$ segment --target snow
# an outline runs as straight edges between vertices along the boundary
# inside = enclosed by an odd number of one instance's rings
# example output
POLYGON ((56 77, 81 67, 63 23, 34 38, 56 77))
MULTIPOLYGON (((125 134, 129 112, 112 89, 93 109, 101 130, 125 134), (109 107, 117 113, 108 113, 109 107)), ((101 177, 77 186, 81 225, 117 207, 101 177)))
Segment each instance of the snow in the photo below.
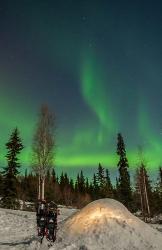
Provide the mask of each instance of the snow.
MULTIPOLYGON (((142 221, 133 215, 120 203, 111 199, 101 199, 91 203, 79 211, 70 208, 60 207, 60 214, 58 218, 59 224, 59 229, 57 233, 57 239, 53 246, 49 250, 120 250, 162 250, 162 233, 142 221)), ((45 250, 49 249, 46 239, 43 240, 43 244, 40 244, 37 234, 36 227, 36 217, 34 212, 30 212, 4 209, 0 208, 0 250, 45 250)))
MULTIPOLYGON (((35 236, 35 225, 33 221, 35 222, 35 214, 33 213, 18 211, 4 209, 0 209, 0 249, 23 249, 22 247, 25 246, 30 245, 34 240, 35 236)), ((24 247, 24 249, 27 249, 27 248, 24 247)))
POLYGON ((161 232, 162 232, 162 224, 151 224, 151 226, 161 232))
MULTIPOLYGON (((34 212, 30 212, 15 210, 4 209, 0 208, 0 250, 29 250, 27 249, 33 250, 40 249, 44 250, 49 249, 47 245, 48 245, 47 241, 45 239, 44 241, 42 245, 41 245, 37 236, 36 219, 36 215, 34 212)), ((63 221, 69 216, 77 210, 75 209, 60 208, 60 215, 58 221, 63 221)))
POLYGON ((109 249, 110 250, 162 250, 162 237, 161 233, 156 230, 133 215, 120 203, 112 199, 103 199, 92 202, 88 205, 78 212, 63 222, 61 228, 58 233, 56 242, 55 243, 51 250, 71 250, 75 249, 82 250, 98 250, 100 249, 105 250, 109 249))

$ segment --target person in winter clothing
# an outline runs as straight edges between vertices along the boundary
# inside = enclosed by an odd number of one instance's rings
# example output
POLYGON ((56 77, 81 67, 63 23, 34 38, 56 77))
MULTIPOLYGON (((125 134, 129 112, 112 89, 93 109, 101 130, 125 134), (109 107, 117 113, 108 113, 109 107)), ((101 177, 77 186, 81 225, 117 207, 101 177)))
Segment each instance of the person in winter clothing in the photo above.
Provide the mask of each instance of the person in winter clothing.
POLYGON ((42 235, 43 236, 45 235, 46 221, 47 210, 46 205, 46 201, 44 200, 42 201, 38 201, 36 216, 37 217, 37 221, 38 235, 42 235))
POLYGON ((57 222, 58 209, 56 203, 52 201, 51 201, 47 206, 46 201, 43 201, 39 200, 37 204, 36 213, 37 220, 38 236, 41 236, 41 243, 45 235, 46 235, 47 240, 55 242, 54 241, 56 240, 57 222))
POLYGON ((58 211, 57 204, 53 202, 51 202, 48 204, 47 215, 47 237, 50 241, 51 240, 55 241, 56 237, 57 223, 57 219, 58 211))

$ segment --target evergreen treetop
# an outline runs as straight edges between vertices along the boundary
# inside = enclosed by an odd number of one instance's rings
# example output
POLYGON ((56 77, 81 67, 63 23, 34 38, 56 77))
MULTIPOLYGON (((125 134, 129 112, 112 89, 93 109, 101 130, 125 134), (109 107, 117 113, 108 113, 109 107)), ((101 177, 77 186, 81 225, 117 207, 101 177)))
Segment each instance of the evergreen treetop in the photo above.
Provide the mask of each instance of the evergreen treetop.
POLYGON ((128 170, 129 166, 128 161, 126 155, 126 153, 124 141, 122 136, 121 133, 118 133, 117 140, 117 153, 119 156, 119 161, 117 165, 118 167, 119 172, 118 185, 118 195, 119 199, 127 208, 131 208, 132 196, 130 180, 130 176, 128 170))

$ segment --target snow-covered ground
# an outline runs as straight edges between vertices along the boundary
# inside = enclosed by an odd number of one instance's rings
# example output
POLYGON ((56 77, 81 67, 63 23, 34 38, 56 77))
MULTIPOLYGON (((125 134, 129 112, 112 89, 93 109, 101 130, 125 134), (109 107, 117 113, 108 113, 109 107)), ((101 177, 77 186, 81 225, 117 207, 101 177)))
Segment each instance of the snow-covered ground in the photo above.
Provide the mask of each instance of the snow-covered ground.
POLYGON ((152 227, 156 229, 162 233, 162 224, 150 224, 152 227))
MULTIPOLYGON (((47 241, 45 239, 44 241, 42 245, 41 245, 37 236, 36 223, 36 216, 34 212, 29 212, 16 210, 12 210, 4 209, 0 208, 0 250, 33 250, 40 249, 44 250, 49 249, 47 245, 48 245, 47 241)), ((77 210, 73 209, 63 208, 60 208, 60 214, 58 220, 59 222, 62 221, 68 217, 77 210)))
MULTIPOLYGON (((122 204, 114 200, 108 199, 103 199, 91 203, 81 210, 76 212, 76 210, 64 207, 60 207, 60 214, 58 218, 59 224, 59 229, 57 235, 57 239, 51 250, 162 250, 162 233, 141 221, 130 213, 128 211, 122 204)), ((3 209, 0 209, 0 250, 40 250, 45 250, 49 249, 47 240, 43 240, 43 244, 40 244, 37 234, 36 227, 36 220, 35 213, 31 212, 19 211, 3 209)), ((162 228, 161 226, 158 226, 158 230, 162 228)), ((156 228, 157 224, 152 226, 156 228)))

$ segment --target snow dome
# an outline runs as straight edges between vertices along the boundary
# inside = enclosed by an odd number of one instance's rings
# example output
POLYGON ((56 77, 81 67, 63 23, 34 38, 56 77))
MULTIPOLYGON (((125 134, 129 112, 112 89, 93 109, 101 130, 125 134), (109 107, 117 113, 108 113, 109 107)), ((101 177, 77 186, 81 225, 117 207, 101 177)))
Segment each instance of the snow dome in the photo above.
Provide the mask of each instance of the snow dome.
POLYGON ((57 250, 65 249, 70 250, 74 249, 83 250, 150 250, 162 250, 162 237, 161 233, 154 229, 149 225, 143 222, 139 219, 130 213, 121 203, 115 200, 111 199, 100 199, 89 204, 81 210, 69 218, 61 225, 56 242, 56 244, 51 248, 57 250))

